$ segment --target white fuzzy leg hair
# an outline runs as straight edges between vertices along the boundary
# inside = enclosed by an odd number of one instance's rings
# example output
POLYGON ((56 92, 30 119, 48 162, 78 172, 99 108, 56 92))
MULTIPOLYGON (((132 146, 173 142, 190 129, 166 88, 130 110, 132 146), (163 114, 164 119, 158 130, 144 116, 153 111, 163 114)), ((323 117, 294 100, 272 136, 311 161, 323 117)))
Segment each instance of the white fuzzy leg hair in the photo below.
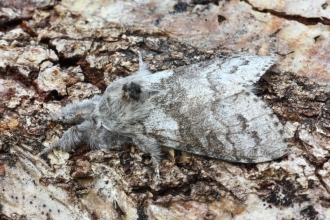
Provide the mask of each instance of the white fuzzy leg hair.
POLYGON ((81 121, 89 118, 91 114, 95 109, 95 107, 102 97, 103 96, 98 95, 94 95, 92 98, 83 100, 80 102, 74 102, 67 105, 62 109, 61 116, 56 120, 52 119, 55 121, 60 121, 64 123, 77 123, 81 122, 81 121))
POLYGON ((55 143, 54 143, 49 147, 44 149, 40 154, 40 155, 47 154, 52 150, 55 149, 60 149, 65 151, 69 151, 73 149, 79 144, 83 141, 84 134, 85 132, 84 131, 88 125, 88 123, 90 122, 86 121, 79 125, 76 125, 70 128, 64 133, 60 139, 60 140, 55 143))

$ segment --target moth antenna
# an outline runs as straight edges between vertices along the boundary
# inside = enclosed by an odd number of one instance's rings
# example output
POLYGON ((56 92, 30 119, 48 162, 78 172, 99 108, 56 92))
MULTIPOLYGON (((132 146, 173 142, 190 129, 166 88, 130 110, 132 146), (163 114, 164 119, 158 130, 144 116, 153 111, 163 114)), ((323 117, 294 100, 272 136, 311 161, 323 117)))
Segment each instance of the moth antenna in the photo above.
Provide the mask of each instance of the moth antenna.
POLYGON ((148 67, 146 63, 144 61, 143 63, 142 56, 142 55, 140 51, 138 52, 139 58, 139 72, 141 72, 149 69, 148 68, 148 67))

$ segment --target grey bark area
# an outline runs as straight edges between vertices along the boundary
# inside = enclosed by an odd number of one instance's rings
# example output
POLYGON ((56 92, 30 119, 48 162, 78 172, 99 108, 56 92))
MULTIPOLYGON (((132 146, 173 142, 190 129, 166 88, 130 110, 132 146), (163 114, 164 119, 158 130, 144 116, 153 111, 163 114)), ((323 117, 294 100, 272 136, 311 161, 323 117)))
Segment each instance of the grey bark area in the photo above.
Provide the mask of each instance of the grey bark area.
MULTIPOLYGON (((328 86, 294 72, 281 71, 281 57, 258 81, 252 80, 251 95, 256 96, 258 105, 275 114, 276 121, 270 126, 280 126, 287 135, 288 153, 282 157, 265 163, 233 163, 200 155, 218 153, 210 151, 197 155, 164 147, 160 167, 160 178, 156 177, 155 168, 151 157, 132 144, 125 144, 122 149, 117 148, 93 150, 84 143, 71 152, 55 150, 44 156, 39 156, 40 152, 54 143, 72 126, 44 119, 58 116, 63 106, 103 93, 108 85, 115 80, 132 74, 139 69, 138 52, 143 50, 143 57, 152 73, 177 68, 179 74, 170 79, 175 84, 181 73, 190 70, 184 66, 215 59, 220 56, 228 57, 239 53, 230 44, 205 49, 201 42, 193 46, 187 36, 177 38, 163 29, 110 22, 98 17, 96 12, 91 16, 81 14, 66 6, 67 1, 35 1, 27 3, 23 1, 0 1, 0 219, 222 219, 257 219, 267 216, 271 219, 327 219, 330 214, 330 178, 329 147, 330 90, 328 86)), ((202 8, 199 15, 218 7, 219 2, 209 1, 208 6, 191 1, 192 3, 173 3, 173 11, 167 15, 179 22, 181 14, 190 12, 197 17, 196 8, 202 8)), ((279 46, 271 42, 270 45, 256 45, 253 50, 245 49, 254 55, 268 47, 274 52, 279 46)), ((223 1, 227 9, 233 4, 239 4, 241 9, 250 5, 242 1, 223 1)), ((232 113, 243 129, 246 117, 237 115, 234 107, 232 113)), ((259 142, 263 137, 262 128, 254 128, 258 134, 252 142, 259 142)), ((165 112, 175 118, 172 106, 164 105, 165 112)), ((189 142, 189 135, 184 128, 180 135, 189 142)), ((247 100, 241 97, 234 104, 240 105, 247 100)), ((195 109, 192 114, 203 114, 203 109, 195 109)), ((249 19, 262 17, 254 13, 249 19)), ((172 102, 176 107, 183 103, 178 99, 178 103, 172 102)), ((237 29, 237 35, 245 32, 237 29)), ((218 87, 219 91, 229 89, 218 87)), ((225 22, 220 19, 218 26, 225 22)), ((99 10, 106 6, 100 4, 99 10)), ((228 116, 222 120, 231 120, 228 116)), ((163 103, 170 102, 164 98, 163 103)), ((211 133, 208 140, 212 139, 211 133)))

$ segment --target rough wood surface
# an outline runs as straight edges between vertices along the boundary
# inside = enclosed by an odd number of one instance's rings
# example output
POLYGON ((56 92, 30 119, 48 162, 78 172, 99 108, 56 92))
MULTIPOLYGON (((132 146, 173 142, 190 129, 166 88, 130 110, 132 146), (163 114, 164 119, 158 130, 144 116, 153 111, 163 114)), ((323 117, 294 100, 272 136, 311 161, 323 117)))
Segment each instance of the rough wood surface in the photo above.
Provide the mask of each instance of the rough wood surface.
POLYGON ((0 214, 0 219, 222 219, 329 219, 330 213, 330 133, 329 44, 330 40, 328 4, 324 1, 290 1, 278 0, 272 5, 260 0, 242 1, 173 1, 116 1, 50 0, 46 1, 0 0, 0 214), (256 85, 255 92, 277 115, 290 137, 288 155, 275 161, 257 164, 237 164, 165 149, 160 171, 161 179, 155 182, 154 169, 149 156, 128 145, 122 150, 106 150, 90 151, 89 146, 82 146, 72 154, 56 150, 47 157, 37 156, 40 151, 60 137, 67 128, 62 124, 41 120, 41 118, 60 112, 61 107, 72 101, 103 93, 107 85, 115 79, 130 75, 139 68, 136 53, 142 49, 145 53, 145 60, 152 71, 158 71, 211 59, 219 55, 245 54, 260 55, 276 54, 279 58, 275 67, 266 73, 256 85))

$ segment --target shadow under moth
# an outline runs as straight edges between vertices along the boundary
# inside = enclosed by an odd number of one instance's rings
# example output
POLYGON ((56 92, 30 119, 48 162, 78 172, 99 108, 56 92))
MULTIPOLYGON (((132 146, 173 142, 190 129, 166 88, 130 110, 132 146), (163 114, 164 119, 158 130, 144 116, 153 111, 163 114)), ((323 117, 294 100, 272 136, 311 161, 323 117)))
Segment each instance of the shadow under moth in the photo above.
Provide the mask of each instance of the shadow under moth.
POLYGON ((141 150, 151 155, 154 164, 158 168, 161 157, 161 146, 165 146, 190 153, 234 162, 247 163, 255 163, 273 160, 278 158, 285 154, 287 150, 286 138, 282 124, 270 108, 252 92, 253 84, 275 63, 271 57, 263 56, 238 56, 226 57, 154 73, 150 72, 139 53, 139 70, 131 76, 117 80, 110 84, 102 96, 97 95, 89 99, 67 105, 62 110, 61 116, 56 119, 62 122, 76 124, 65 132, 58 142, 45 149, 42 154, 46 153, 55 148, 68 151, 83 143, 89 144, 92 150, 102 148, 111 148, 115 146, 120 146, 124 143, 133 143, 141 150))

